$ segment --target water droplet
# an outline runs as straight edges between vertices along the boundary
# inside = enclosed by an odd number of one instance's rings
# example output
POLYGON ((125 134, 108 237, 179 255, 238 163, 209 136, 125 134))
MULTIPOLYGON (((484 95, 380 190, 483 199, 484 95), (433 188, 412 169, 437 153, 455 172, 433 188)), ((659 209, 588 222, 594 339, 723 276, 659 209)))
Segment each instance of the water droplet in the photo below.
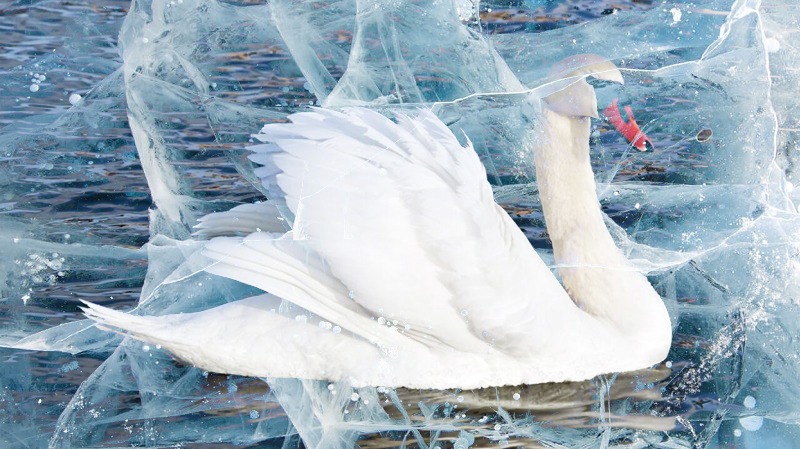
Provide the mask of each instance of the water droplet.
POLYGON ((780 41, 779 41, 775 38, 771 37, 764 39, 764 46, 766 50, 770 53, 774 53, 779 51, 781 47, 780 41))
POLYGON ((709 140, 713 135, 713 133, 711 129, 704 129, 700 131, 699 131, 697 135, 696 136, 696 140, 699 142, 705 142, 709 140))

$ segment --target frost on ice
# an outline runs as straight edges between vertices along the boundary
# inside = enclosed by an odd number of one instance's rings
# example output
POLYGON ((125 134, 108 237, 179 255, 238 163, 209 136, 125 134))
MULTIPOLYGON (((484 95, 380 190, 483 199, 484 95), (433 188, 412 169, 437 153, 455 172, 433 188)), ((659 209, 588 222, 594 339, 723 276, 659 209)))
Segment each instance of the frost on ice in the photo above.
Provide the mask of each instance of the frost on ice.
MULTIPOLYGON (((133 313, 158 314, 195 311, 262 293, 227 280, 202 274, 201 243, 191 236, 197 219, 224 206, 205 198, 189 172, 186 154, 173 148, 172 116, 189 116, 208 127, 244 180, 235 186, 269 198, 245 156, 248 137, 262 126, 310 104, 334 108, 361 104, 385 112, 429 106, 460 136, 468 136, 484 161, 498 201, 535 222, 538 197, 527 147, 531 117, 538 113, 548 67, 567 56, 590 52, 610 57, 624 70, 626 86, 597 83, 598 104, 633 104, 645 132, 655 141, 656 151, 633 154, 604 123, 595 123, 593 160, 601 198, 616 241, 659 290, 672 314, 676 337, 668 367, 643 377, 611 376, 558 390, 587 405, 579 416, 596 427, 589 430, 564 422, 561 432, 525 415, 552 400, 553 391, 537 387, 478 392, 425 392, 364 388, 307 380, 230 378, 173 363, 168 353, 98 331, 82 320, 47 329, 25 323, 1 331, 0 344, 17 349, 107 353, 105 361, 80 387, 60 417, 50 445, 57 448, 136 443, 161 446, 220 441, 249 444, 268 439, 302 442, 309 447, 350 447, 366 435, 381 435, 434 448, 435 426, 450 425, 452 445, 465 449, 480 439, 500 444, 527 438, 547 446, 575 446, 597 439, 676 448, 674 440, 745 438, 774 421, 793 427, 800 415, 798 325, 800 225, 796 207, 800 200, 797 142, 800 117, 795 91, 800 83, 797 15, 783 13, 788 5, 774 1, 710 1, 700 9, 687 2, 641 12, 620 11, 584 25, 543 32, 487 33, 474 18, 478 5, 471 2, 332 1, 325 4, 279 0, 248 5, 204 0, 134 1, 118 39, 123 63, 83 96, 73 92, 67 99, 78 108, 48 122, 5 132, 0 139, 5 158, 23 150, 41 155, 36 163, 0 168, 3 183, 51 163, 42 136, 53 130, 114 125, 103 115, 110 109, 123 108, 138 152, 126 157, 141 164, 151 194, 150 239, 142 250, 101 246, 76 230, 56 243, 34 233, 32 224, 0 219, 4 296, 31 303, 37 285, 80 264, 105 264, 111 274, 136 272, 147 261, 140 301, 133 313), (734 407, 675 419, 680 408, 659 399, 708 394, 734 407), (30 258, 30 254, 59 253, 63 270, 30 258), (117 399, 137 394, 142 400, 130 409, 117 399), (42 264, 39 283, 28 272, 42 264), (31 285, 15 285, 17 278, 30 279, 31 285)), ((273 298, 276 312, 339 333, 342 328, 273 298)), ((53 82, 53 72, 33 78, 27 74, 19 90, 27 95, 53 82)), ((88 177, 98 165, 75 161, 72 170, 88 177)), ((276 209, 288 227, 294 219, 287 209, 276 209)), ((543 259, 553 260, 545 245, 539 245, 543 259)))

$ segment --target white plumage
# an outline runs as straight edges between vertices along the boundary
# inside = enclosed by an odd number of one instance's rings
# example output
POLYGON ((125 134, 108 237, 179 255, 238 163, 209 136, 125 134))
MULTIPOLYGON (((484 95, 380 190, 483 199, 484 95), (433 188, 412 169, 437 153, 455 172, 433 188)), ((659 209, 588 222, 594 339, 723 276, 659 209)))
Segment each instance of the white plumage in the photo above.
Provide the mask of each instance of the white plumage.
POLYGON ((593 89, 584 80, 586 75, 622 82, 620 72, 609 62, 588 54, 573 58, 574 71, 565 71, 562 62, 558 79, 576 80, 546 99, 541 125, 531 138, 545 216, 565 290, 506 213, 494 201, 483 166, 470 145, 462 147, 449 129, 432 113, 422 110, 414 117, 396 115, 396 123, 375 112, 359 108, 336 111, 320 109, 289 116, 291 123, 267 125, 256 138, 268 144, 253 146, 251 159, 263 166, 255 171, 280 206, 286 205, 295 216, 293 228, 283 234, 276 207, 269 203, 243 206, 204 218, 200 226, 200 236, 211 237, 204 253, 213 261, 206 271, 261 288, 269 294, 234 302, 204 312, 158 317, 133 316, 90 304, 86 314, 106 327, 161 346, 182 359, 210 371, 265 377, 295 377, 349 382, 355 386, 376 385, 430 388, 463 388, 586 379, 602 373, 638 369, 662 361, 670 345, 671 329, 664 305, 645 277, 635 271, 616 247, 603 224, 589 159, 589 116, 597 115, 593 89), (321 324, 302 322, 271 312, 280 297, 309 311, 321 324), (261 230, 240 238, 229 235, 257 228, 261 230), (234 226, 233 216, 243 216, 234 226))

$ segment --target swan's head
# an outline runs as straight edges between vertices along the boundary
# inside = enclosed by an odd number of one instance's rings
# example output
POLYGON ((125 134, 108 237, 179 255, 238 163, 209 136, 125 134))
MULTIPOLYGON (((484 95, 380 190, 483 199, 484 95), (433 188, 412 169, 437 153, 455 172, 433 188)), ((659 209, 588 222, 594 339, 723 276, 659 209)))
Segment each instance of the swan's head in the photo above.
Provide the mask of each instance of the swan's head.
MULTIPOLYGON (((599 119, 597 101, 593 86, 586 81, 586 77, 590 76, 601 80, 617 82, 624 85, 624 81, 620 71, 614 64, 604 57, 592 54, 580 54, 563 59, 555 64, 548 73, 547 82, 555 92, 543 98, 548 108, 562 115, 573 117, 590 117, 599 119)), ((632 112, 629 106, 624 107, 629 118, 627 123, 622 119, 617 108, 616 98, 612 105, 604 110, 604 115, 615 127, 621 133, 639 150, 645 151, 647 142, 652 146, 652 142, 643 134, 634 120, 632 112)))
POLYGON ((594 89, 586 80, 587 75, 598 79, 617 82, 624 84, 621 73, 617 67, 606 58, 591 54, 580 54, 561 60, 552 67, 547 76, 547 82, 555 92, 543 98, 549 109, 566 116, 599 118, 597 111, 597 101, 594 89))

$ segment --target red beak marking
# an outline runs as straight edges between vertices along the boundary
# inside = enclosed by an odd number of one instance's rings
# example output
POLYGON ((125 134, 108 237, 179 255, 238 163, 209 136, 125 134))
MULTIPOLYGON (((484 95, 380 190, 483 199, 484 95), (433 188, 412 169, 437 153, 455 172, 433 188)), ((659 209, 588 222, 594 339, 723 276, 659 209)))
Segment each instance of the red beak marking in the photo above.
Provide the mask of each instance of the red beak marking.
POLYGON ((615 128, 619 132, 636 148, 641 151, 646 151, 646 142, 653 145, 649 138, 641 131, 635 120, 632 110, 630 106, 625 106, 624 109, 628 118, 628 122, 625 122, 622 118, 618 108, 618 100, 616 97, 611 104, 607 108, 603 110, 603 115, 615 128))

